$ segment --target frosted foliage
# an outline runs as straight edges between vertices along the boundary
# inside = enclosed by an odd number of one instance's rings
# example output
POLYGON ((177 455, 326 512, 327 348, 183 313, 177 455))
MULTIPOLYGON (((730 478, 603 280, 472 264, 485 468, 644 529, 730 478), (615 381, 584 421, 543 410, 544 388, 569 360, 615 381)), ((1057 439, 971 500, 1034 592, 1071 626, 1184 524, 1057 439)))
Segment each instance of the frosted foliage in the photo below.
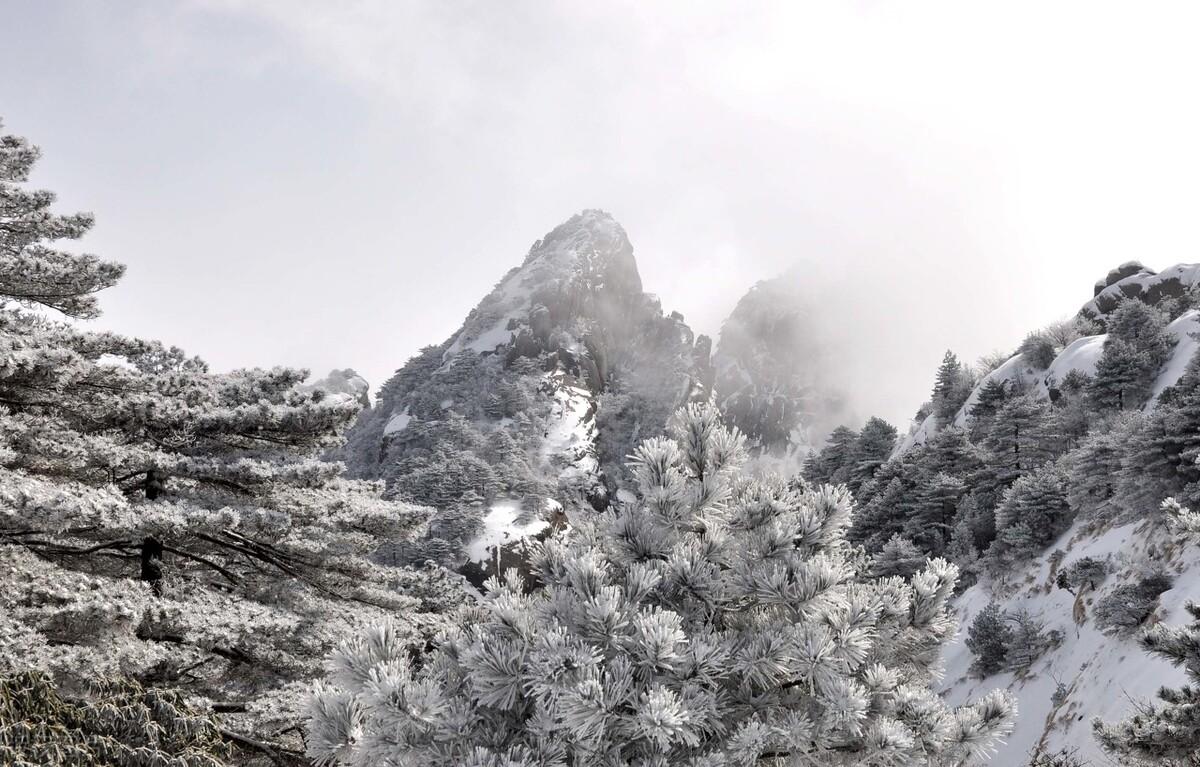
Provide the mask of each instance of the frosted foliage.
POLYGON ((511 570, 424 654, 412 655, 393 636, 396 625, 384 625, 349 639, 330 658, 330 675, 310 697, 309 755, 323 764, 543 767, 581 765, 963 765, 982 759, 1009 728, 1014 709, 1007 695, 993 692, 975 704, 951 710, 930 691, 934 658, 955 627, 947 611, 958 570, 936 559, 909 580, 859 578, 845 536, 853 505, 845 488, 812 488, 771 479, 747 480, 742 473, 742 437, 724 426, 711 406, 694 405, 680 411, 669 424, 669 436, 642 442, 629 462, 638 498, 613 514, 595 516, 534 546, 531 568, 541 587, 530 592, 511 570))
POLYGON ((1159 690, 1157 703, 1141 703, 1132 717, 1113 724, 1107 724, 1097 719, 1093 723, 1096 736, 1101 746, 1123 764, 1158 765, 1165 767, 1182 767, 1196 764, 1200 759, 1200 669, 1200 608, 1189 602, 1185 607, 1193 622, 1187 626, 1156 625, 1141 635, 1140 642, 1145 650, 1183 668, 1187 684, 1179 688, 1164 687, 1159 690))
POLYGON ((415 585, 437 585, 437 574, 399 572, 372 564, 368 557, 385 540, 402 538, 421 528, 429 509, 381 499, 382 486, 343 478, 340 466, 319 459, 361 407, 352 397, 299 388, 307 372, 281 368, 211 373, 203 362, 157 342, 92 331, 59 319, 51 309, 77 318, 97 315, 96 293, 120 277, 121 267, 56 249, 48 243, 82 235, 90 216, 57 217, 46 210, 54 196, 21 186, 37 153, 20 139, 0 137, 0 675, 38 667, 59 684, 80 684, 90 675, 126 676, 152 684, 170 683, 197 702, 222 701, 244 712, 238 728, 295 720, 300 691, 316 674, 335 639, 402 609, 421 614, 422 599, 400 593, 415 585))

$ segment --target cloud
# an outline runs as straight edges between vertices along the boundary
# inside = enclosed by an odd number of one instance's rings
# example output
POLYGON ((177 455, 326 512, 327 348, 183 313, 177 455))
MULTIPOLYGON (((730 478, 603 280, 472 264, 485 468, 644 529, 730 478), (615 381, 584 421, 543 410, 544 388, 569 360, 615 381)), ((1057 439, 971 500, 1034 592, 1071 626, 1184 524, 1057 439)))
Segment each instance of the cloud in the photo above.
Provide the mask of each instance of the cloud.
POLYGON ((837 319, 838 343, 855 347, 856 410, 903 422, 927 394, 933 372, 947 346, 967 358, 1015 345, 1028 330, 1071 312, 1089 297, 1092 280, 1130 257, 1158 266, 1196 258, 1200 233, 1192 223, 1200 198, 1200 104, 1190 97, 1200 52, 1192 43, 1199 11, 1185 3, 882 1, 591 3, 197 0, 166 12, 152 2, 116 17, 38 29, 37 48, 72 77, 46 86, 39 69, 9 80, 0 95, 59 93, 38 125, 99 209, 101 243, 131 265, 128 291, 109 303, 113 323, 156 335, 166 313, 171 337, 225 365, 283 362, 360 369, 376 386, 422 345, 441 341, 535 239, 580 208, 611 210, 631 234, 645 285, 702 332, 714 333, 739 296, 756 281, 794 268, 819 287, 821 316, 837 319), (67 103, 89 115, 90 154, 76 149, 67 103), (204 322, 203 301, 217 295, 230 307, 225 324, 204 322), (183 275, 190 283, 160 297, 148 288, 183 275))

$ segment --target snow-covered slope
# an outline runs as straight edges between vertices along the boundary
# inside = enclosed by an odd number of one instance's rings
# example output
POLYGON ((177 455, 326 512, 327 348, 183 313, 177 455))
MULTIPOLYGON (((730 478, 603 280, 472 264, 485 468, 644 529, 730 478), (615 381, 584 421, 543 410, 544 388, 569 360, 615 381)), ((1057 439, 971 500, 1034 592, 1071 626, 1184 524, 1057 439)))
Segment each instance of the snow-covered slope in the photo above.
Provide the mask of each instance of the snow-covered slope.
MULTIPOLYGON (((1187 541, 1165 529, 1163 515, 1153 508, 1128 508, 1116 522, 1082 517, 1032 561, 1004 571, 999 581, 984 577, 955 600, 961 631, 944 652, 943 692, 952 703, 961 703, 995 687, 1006 687, 1017 696, 1020 712, 1016 729, 994 763, 1017 766, 1028 764, 1031 753, 1054 754, 1063 749, 1074 751, 1080 765, 1113 765, 1092 736, 1092 719, 1115 721, 1131 716, 1137 703, 1152 699, 1160 687, 1182 684, 1183 673, 1137 646, 1135 630, 1114 633, 1096 625, 1097 606, 1115 591, 1157 571, 1174 579, 1171 588, 1159 596, 1156 608, 1144 624, 1189 622, 1183 606, 1188 600, 1200 600, 1200 543, 1187 541), (966 645, 968 626, 992 602, 1010 614, 1025 611, 1048 632, 1061 632, 1061 641, 1041 655, 1027 671, 998 673, 981 679, 970 672, 976 657, 966 645), (1077 588, 1074 593, 1056 585, 1056 575, 1086 556, 1106 562, 1110 573, 1094 588, 1077 588)), ((1079 314, 1102 330, 1107 316, 1124 299, 1161 306, 1176 318, 1166 327, 1175 343, 1160 369, 1143 410, 1154 411, 1164 390, 1177 385, 1200 348, 1200 312, 1177 300, 1200 283, 1200 265, 1181 265, 1156 273, 1133 261, 1116 268, 1096 285, 1096 295, 1079 314)), ((1043 368, 1018 352, 979 381, 953 419, 953 426, 967 427, 984 386, 993 381, 1011 382, 1011 389, 1055 402, 1062 393, 1058 386, 1073 372, 1094 376, 1108 335, 1100 333, 1074 339, 1043 368)), ((932 416, 917 424, 893 452, 897 457, 932 438, 944 425, 932 416)))
POLYGON ((1086 765, 1111 764, 1091 736, 1091 719, 1098 717, 1111 722, 1129 716, 1135 702, 1151 699, 1160 686, 1181 683, 1182 673, 1138 647, 1133 632, 1122 635, 1106 634, 1097 627, 1094 617, 1096 603, 1117 588, 1157 569, 1174 577, 1173 587, 1160 596, 1157 610, 1147 622, 1187 623, 1183 603, 1200 598, 1200 548, 1181 543, 1154 517, 1116 527, 1088 530, 1078 522, 1039 559, 1010 576, 1005 583, 980 582, 955 600, 961 631, 943 653, 945 671, 943 690, 951 703, 962 703, 996 687, 1007 687, 1018 697, 1019 713, 1016 727, 995 763, 1020 766, 1036 748, 1050 754, 1065 748, 1076 749, 1086 765), (1062 631, 1061 644, 1042 655, 1027 672, 1018 676, 1008 672, 979 679, 968 673, 974 657, 965 644, 968 625, 993 600, 1001 602, 1006 611, 1026 610, 1048 630, 1062 631), (1108 561, 1112 571, 1096 589, 1083 591, 1077 596, 1054 585, 1057 572, 1086 556, 1108 561), (1066 553, 1057 567, 1051 560, 1055 549, 1066 553), (1065 697, 1054 697, 1060 682, 1065 688, 1065 697))
POLYGON ((695 338, 679 314, 665 315, 655 297, 644 292, 630 242, 618 222, 602 211, 588 210, 571 218, 535 243, 519 267, 511 269, 467 317, 461 328, 441 345, 425 348, 380 389, 376 404, 357 421, 340 456, 355 475, 383 479, 392 495, 436 507, 442 512, 431 526, 431 538, 455 542, 444 556, 461 558, 476 534, 500 535, 538 529, 538 521, 562 504, 570 510, 606 507, 620 467, 635 440, 661 431, 668 414, 695 392, 708 387, 708 339, 695 338))
POLYGON ((1153 386, 1151 399, 1145 407, 1146 411, 1152 409, 1158 398, 1165 389, 1176 384, 1183 375, 1189 362, 1200 348, 1200 312, 1190 309, 1168 325, 1168 331, 1175 337, 1175 346, 1167 363, 1163 367, 1153 386))
MULTIPOLYGON (((954 426, 962 426, 966 423, 972 408, 978 401, 982 390, 989 382, 996 381, 1010 382, 1021 387, 1043 380, 1039 374, 1043 372, 1028 363, 1022 354, 1017 353, 985 376, 981 378, 955 416, 952 422, 954 426)), ((898 441, 892 452, 892 457, 897 457, 914 447, 923 444, 943 427, 936 415, 930 414, 913 426, 905 436, 898 441)))
MULTIPOLYGON (((1078 338, 1061 351, 1047 368, 1041 369, 1029 363, 1022 354, 1016 354, 980 380, 954 418, 953 425, 961 427, 967 423, 972 408, 978 400, 983 387, 993 380, 1009 381, 1021 389, 1031 388, 1040 397, 1049 398, 1053 387, 1074 370, 1092 376, 1103 349, 1106 333, 1078 338)), ((1171 355, 1162 367, 1144 410, 1152 410, 1160 394, 1178 381, 1200 345, 1200 312, 1188 309, 1166 327, 1176 340, 1171 355)), ((923 444, 943 426, 934 415, 928 415, 896 443, 892 456, 899 456, 915 446, 923 444)), ((1200 275, 1200 266, 1177 265, 1160 274, 1200 275)), ((1139 275, 1124 278, 1131 281, 1139 275)), ((1113 285, 1123 284, 1126 280, 1121 280, 1113 285)))

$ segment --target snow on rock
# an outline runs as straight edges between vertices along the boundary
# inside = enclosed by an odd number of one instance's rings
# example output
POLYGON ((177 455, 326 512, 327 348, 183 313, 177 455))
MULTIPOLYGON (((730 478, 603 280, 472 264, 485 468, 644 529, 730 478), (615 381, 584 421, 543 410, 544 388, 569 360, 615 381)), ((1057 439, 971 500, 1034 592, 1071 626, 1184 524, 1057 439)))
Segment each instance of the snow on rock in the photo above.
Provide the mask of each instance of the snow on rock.
POLYGON ((1182 545, 1151 519, 1092 532, 1078 522, 1039 558, 1001 585, 984 581, 970 588, 954 601, 961 631, 943 650, 944 675, 941 692, 951 704, 962 704, 993 688, 1006 687, 1018 698, 1018 717, 1015 729, 993 763, 1015 765, 1027 763, 1030 752, 1039 747, 1050 754, 1064 747, 1078 747, 1083 764, 1109 764, 1090 733, 1093 716, 1112 722, 1130 716, 1135 702, 1152 698, 1160 686, 1184 683, 1184 674, 1165 661, 1140 649, 1134 637, 1103 634, 1091 620, 1096 602, 1117 586, 1127 584, 1154 568, 1161 567, 1175 578, 1173 588, 1161 595, 1154 619, 1179 624, 1190 621, 1182 606, 1200 592, 1200 548, 1182 545), (1040 657, 1026 674, 1002 673, 978 680, 968 673, 974 657, 965 644, 970 621, 994 599, 1008 612, 1024 609, 1043 623, 1045 629, 1062 631, 1063 642, 1040 657), (1057 568, 1066 567, 1084 556, 1107 559, 1113 570, 1096 590, 1077 597, 1053 584, 1057 571, 1049 559, 1056 548, 1067 554, 1057 568), (1066 698, 1059 705, 1051 700, 1060 681, 1066 688, 1066 698))
POLYGON ((554 404, 551 411, 550 424, 541 447, 541 461, 558 473, 560 484, 568 485, 580 483, 590 484, 599 468, 595 450, 595 436, 596 428, 592 398, 588 389, 569 383, 556 382, 552 380, 554 391, 554 404))
POLYGON ((376 405, 363 413, 332 457, 344 461, 353 477, 383 480, 389 493, 439 509, 427 538, 407 550, 419 564, 425 547, 454 567, 462 546, 444 547, 432 539, 464 541, 497 499, 518 498, 525 508, 543 508, 551 497, 564 503, 568 513, 603 510, 624 473, 623 460, 636 440, 662 432, 668 412, 709 382, 711 341, 694 335, 678 313, 665 313, 658 301, 643 291, 631 243, 620 225, 604 211, 588 210, 569 218, 535 243, 516 267, 508 270, 449 338, 421 350, 381 387, 376 405))
POLYGON ((349 397, 357 401, 364 407, 370 407, 369 384, 364 378, 351 368, 333 370, 324 377, 311 383, 302 385, 300 389, 308 391, 321 390, 328 394, 349 397))
POLYGON ((561 291, 573 282, 586 283, 587 289, 631 296, 641 293, 641 284, 631 246, 623 229, 610 215, 598 210, 586 210, 551 232, 533 246, 522 265, 510 271, 472 313, 443 353, 443 360, 450 364, 459 353, 470 352, 478 354, 491 353, 514 342, 523 330, 535 337, 544 336, 549 329, 550 321, 543 302, 562 297, 561 291))
POLYGON ((1145 407, 1147 411, 1153 409, 1161 393, 1167 388, 1177 383, 1184 373, 1189 363, 1200 347, 1200 311, 1190 309, 1168 325, 1167 330, 1175 337, 1176 342, 1170 358, 1163 367, 1153 386, 1150 400, 1145 407))
POLYGON ((485 569, 487 560, 503 545, 538 534, 549 526, 549 522, 539 517, 529 518, 516 501, 497 501, 482 518, 483 530, 466 545, 467 561, 478 563, 485 569))
POLYGON ((392 416, 385 425, 383 432, 385 436, 393 434, 402 431, 408 427, 413 417, 409 413, 406 407, 403 412, 392 416))
POLYGON ((1078 338, 1061 351, 1037 383, 1036 394, 1047 399, 1051 388, 1062 381, 1070 372, 1075 371, 1090 376, 1094 375, 1107 335, 1102 334, 1078 338))
POLYGON ((1125 298, 1136 298, 1154 306, 1163 298, 1178 296, 1200 284, 1200 264, 1177 264, 1157 273, 1136 262, 1128 262, 1110 273, 1107 279, 1096 285, 1096 295, 1079 310, 1081 315, 1094 318, 1101 317, 1112 311, 1125 298))

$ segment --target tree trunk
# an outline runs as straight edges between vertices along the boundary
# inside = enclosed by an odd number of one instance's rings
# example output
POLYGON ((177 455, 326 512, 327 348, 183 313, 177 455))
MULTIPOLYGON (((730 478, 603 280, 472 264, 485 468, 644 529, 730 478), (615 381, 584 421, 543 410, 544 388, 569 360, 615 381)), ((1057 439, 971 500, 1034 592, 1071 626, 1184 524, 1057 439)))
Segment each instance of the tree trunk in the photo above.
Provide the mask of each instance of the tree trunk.
POLYGON ((163 554, 163 545, 153 537, 149 536, 144 539, 141 549, 141 568, 140 579, 149 583, 155 596, 161 596, 161 589, 163 554))

